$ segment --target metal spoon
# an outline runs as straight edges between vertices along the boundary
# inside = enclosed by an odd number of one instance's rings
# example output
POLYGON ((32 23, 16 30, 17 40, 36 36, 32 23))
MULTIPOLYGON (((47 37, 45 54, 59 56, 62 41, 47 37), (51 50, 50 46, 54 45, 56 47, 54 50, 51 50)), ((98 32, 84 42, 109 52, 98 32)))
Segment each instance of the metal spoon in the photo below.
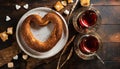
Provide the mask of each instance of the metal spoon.
POLYGON ((96 52, 95 55, 98 59, 99 59, 101 63, 106 64, 104 62, 101 58, 96 52))

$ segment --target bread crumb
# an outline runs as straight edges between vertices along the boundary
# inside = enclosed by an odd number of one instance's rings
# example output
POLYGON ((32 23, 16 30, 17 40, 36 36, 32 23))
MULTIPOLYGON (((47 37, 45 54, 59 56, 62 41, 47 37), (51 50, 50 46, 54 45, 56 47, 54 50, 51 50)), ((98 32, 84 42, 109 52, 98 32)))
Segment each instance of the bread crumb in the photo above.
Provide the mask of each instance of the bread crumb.
POLYGON ((54 6, 54 8, 58 11, 62 10, 64 7, 60 1, 58 1, 54 6))
POLYGON ((12 58, 15 60, 17 60, 18 59, 18 55, 17 55, 12 58))
POLYGON ((25 61, 26 59, 27 61, 28 55, 22 55, 22 57, 25 61))
POLYGON ((68 15, 70 13, 68 12, 70 11, 66 10, 65 9, 64 14, 68 15))
POLYGON ((0 33, 0 37, 4 43, 7 39, 8 41, 8 36, 5 30, 4 32, 0 33))
POLYGON ((13 68, 14 67, 14 63, 12 62, 10 62, 6 65, 8 65, 8 68, 13 68))
POLYGON ((75 1, 71 0, 67 0, 69 4, 70 3, 73 3, 75 1))
POLYGON ((7 30, 7 34, 11 34, 12 36, 13 32, 13 27, 8 27, 7 30))
POLYGON ((67 1, 61 1, 61 2, 63 6, 67 6, 67 1))
POLYGON ((80 2, 81 6, 86 7, 90 6, 90 0, 80 0, 80 2))

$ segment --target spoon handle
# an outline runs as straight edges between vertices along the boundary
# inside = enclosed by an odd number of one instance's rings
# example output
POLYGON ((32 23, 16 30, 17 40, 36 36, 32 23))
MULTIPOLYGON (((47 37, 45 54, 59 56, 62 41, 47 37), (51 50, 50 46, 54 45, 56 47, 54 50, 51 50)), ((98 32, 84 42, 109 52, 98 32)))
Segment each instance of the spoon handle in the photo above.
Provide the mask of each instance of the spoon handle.
POLYGON ((96 52, 95 55, 104 65, 104 62, 96 52))

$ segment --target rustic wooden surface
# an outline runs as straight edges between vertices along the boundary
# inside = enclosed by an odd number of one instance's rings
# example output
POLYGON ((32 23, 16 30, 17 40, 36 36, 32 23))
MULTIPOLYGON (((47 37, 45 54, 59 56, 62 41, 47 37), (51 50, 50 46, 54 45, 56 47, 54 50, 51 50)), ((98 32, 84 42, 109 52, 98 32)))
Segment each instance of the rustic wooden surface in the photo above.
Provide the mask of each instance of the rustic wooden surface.
MULTIPOLYGON (((91 0, 94 7, 100 11, 102 18, 102 24, 98 30, 99 35, 102 37, 103 45, 102 49, 99 54, 101 58, 102 58, 105 63, 106 64, 102 64, 98 59, 95 59, 87 61, 83 60, 79 58, 78 57, 75 53, 75 51, 72 56, 72 57, 65 65, 62 69, 120 69, 120 0, 91 0)), ((5 30, 9 27, 14 27, 14 35, 9 36, 9 40, 5 41, 7 42, 2 42, 2 40, 0 40, 0 50, 9 47, 15 40, 16 42, 15 35, 16 26, 18 22, 22 15, 31 9, 38 7, 44 6, 49 7, 53 9, 54 9, 53 6, 58 0, 0 0, 0 32, 6 31, 5 30), (7 16, 7 15, 11 17, 11 20, 7 22, 5 20, 5 16, 7 16), (15 9, 15 5, 17 4, 22 6, 22 7, 18 10, 15 9), (29 4, 29 8, 27 10, 23 8, 23 5, 26 5, 24 4, 29 4)), ((56 59, 48 63, 43 63, 34 68, 36 69, 56 69, 58 59, 56 59)), ((25 64, 23 60, 21 59, 18 61, 13 61, 18 64, 15 64, 16 67, 13 69, 24 69, 25 64)), ((77 34, 75 30, 73 28, 72 24, 69 24, 70 38, 73 34, 77 34)), ((6 64, 5 66, 0 67, 0 69, 8 69, 6 64)), ((70 7, 73 5, 71 4, 64 8, 70 9, 70 7)), ((59 12, 66 18, 66 17, 63 13, 64 9, 63 10, 59 12)), ((73 46, 73 44, 70 45, 73 46)), ((68 54, 67 52, 66 54, 68 54)))

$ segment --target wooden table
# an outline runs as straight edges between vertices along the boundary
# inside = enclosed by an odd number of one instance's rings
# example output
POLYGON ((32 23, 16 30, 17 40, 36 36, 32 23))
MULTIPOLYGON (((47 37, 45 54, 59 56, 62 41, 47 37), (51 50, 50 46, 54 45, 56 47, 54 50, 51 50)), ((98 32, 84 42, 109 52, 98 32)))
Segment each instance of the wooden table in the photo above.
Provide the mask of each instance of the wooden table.
MULTIPOLYGON (((98 59, 95 59, 87 61, 80 59, 73 51, 73 54, 69 61, 66 63, 62 69, 120 69, 120 0, 91 0, 92 5, 93 3, 93 7, 94 7, 100 11, 102 18, 102 24, 98 30, 97 33, 102 37, 103 45, 101 52, 100 51, 99 55, 103 60, 105 63, 106 64, 102 64, 98 59)), ((6 42, 2 42, 2 40, 0 40, 0 48, 1 50, 8 47, 14 42, 16 41, 15 36, 16 26, 18 22, 22 15, 31 9, 38 7, 44 6, 49 7, 53 9, 54 9, 53 6, 57 1, 58 0, 0 0, 0 32, 6 31, 5 30, 9 27, 14 27, 14 34, 9 36, 9 38, 6 42), (7 22, 5 20, 5 16, 10 16, 11 18, 11 20, 7 22), (15 8, 16 3, 17 4, 22 6, 19 10, 17 10, 15 8), (28 4, 29 4, 29 8, 24 10, 23 5, 28 4)), ((40 64, 34 69, 56 69, 58 59, 53 59, 55 60, 48 63, 40 64)), ((22 69, 25 67, 21 67, 19 66, 24 66, 26 65, 21 65, 24 61, 20 59, 19 60, 14 62, 19 64, 14 64, 17 65, 13 68, 16 69, 22 69)), ((69 26, 70 35, 69 38, 75 34, 77 34, 77 33, 74 29, 72 25, 72 24, 67 25, 69 26)), ((66 20, 67 18, 63 13, 64 10, 67 9, 71 9, 69 8, 73 5, 71 4, 70 4, 61 11, 60 12, 65 18, 66 20)), ((1 69, 7 69, 7 66, 5 65, 0 68, 1 69)), ((66 51, 65 56, 69 53, 67 52, 66 51)), ((69 44, 72 46, 73 46, 73 43, 69 44)))

